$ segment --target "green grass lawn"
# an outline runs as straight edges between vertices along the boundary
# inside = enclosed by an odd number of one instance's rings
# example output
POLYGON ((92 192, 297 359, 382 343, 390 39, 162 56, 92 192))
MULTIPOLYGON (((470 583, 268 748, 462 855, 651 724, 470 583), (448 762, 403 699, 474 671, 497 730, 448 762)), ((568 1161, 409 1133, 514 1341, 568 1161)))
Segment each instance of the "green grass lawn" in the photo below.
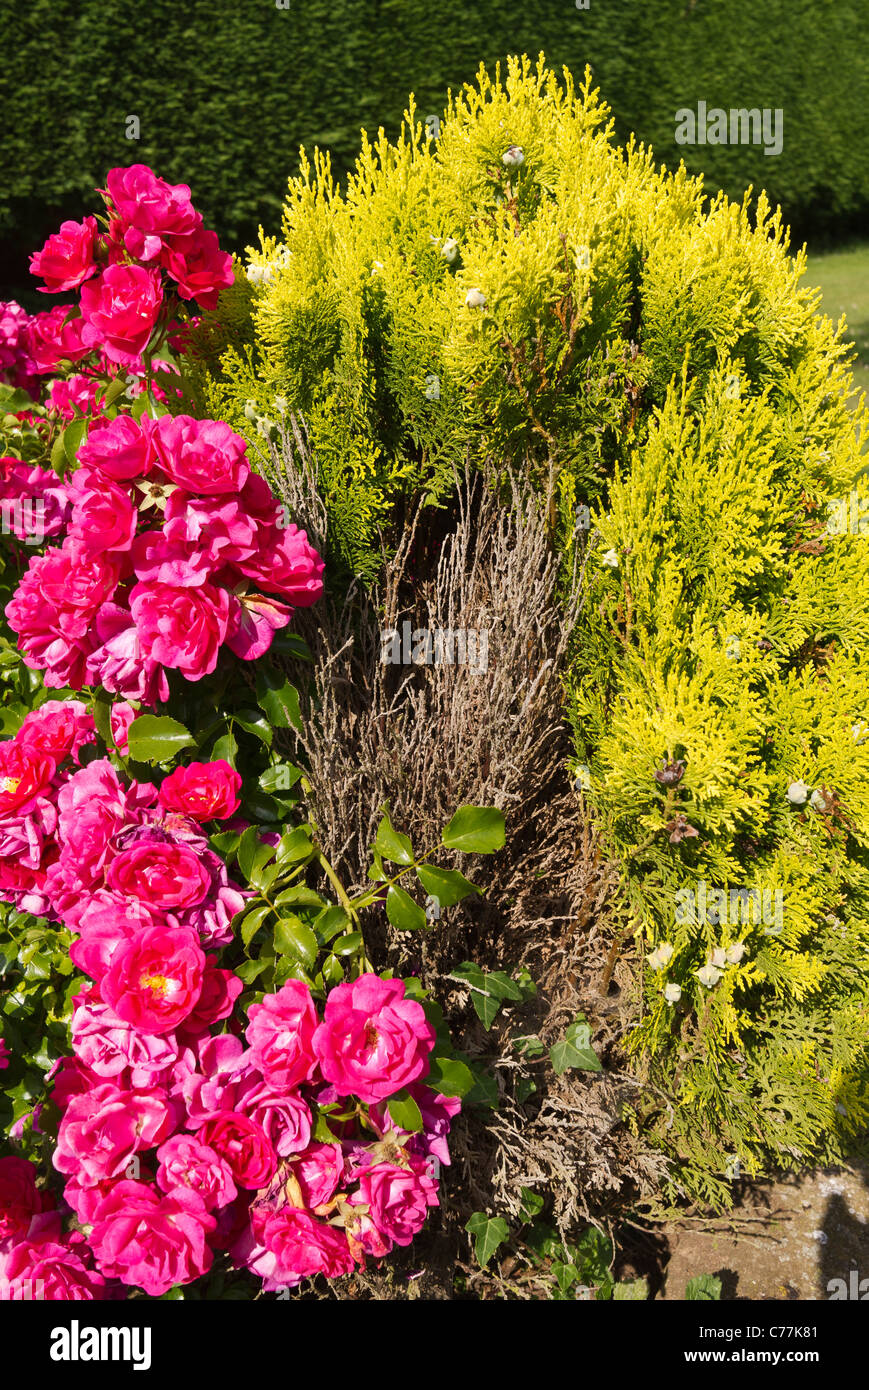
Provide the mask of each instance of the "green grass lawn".
POLYGON ((852 341, 858 350, 859 356, 853 367, 856 392, 865 391, 869 406, 869 243, 845 249, 818 255, 809 254, 807 273, 803 283, 819 287, 822 292, 822 310, 836 324, 843 313, 847 321, 846 340, 852 341))

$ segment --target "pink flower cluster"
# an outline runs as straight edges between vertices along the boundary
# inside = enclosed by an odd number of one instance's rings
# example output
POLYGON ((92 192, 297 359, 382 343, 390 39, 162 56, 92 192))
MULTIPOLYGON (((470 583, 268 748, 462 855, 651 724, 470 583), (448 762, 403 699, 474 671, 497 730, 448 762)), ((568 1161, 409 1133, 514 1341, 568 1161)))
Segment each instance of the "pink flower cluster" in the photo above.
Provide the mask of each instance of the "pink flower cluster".
POLYGON ((245 1040, 210 1027, 228 1012, 223 1004, 190 1010, 190 981, 198 965, 174 928, 160 937, 142 931, 137 950, 76 999, 72 1025, 73 1055, 60 1066, 53 1095, 63 1111, 53 1165, 66 1179, 65 1198, 87 1235, 87 1245, 101 1276, 157 1295, 206 1273, 218 1249, 262 1278, 266 1291, 291 1287, 319 1272, 333 1278, 414 1239, 438 1197, 430 1160, 450 1161, 445 1138, 459 1104, 413 1083, 426 1071, 434 1035, 419 1004, 404 997, 404 984, 369 975, 332 992, 320 1020, 308 986, 295 980, 250 1008, 245 1040), (421 1108, 426 1128, 411 1136, 393 1126, 384 1105, 370 1105, 365 1118, 342 1118, 331 1141, 313 1140, 314 1106, 345 1102, 350 1113, 366 1095, 390 1093, 409 1085, 421 1108))
MULTIPOLYGON (((82 222, 66 221, 31 258, 31 272, 43 280, 42 294, 77 293, 78 305, 62 304, 32 316, 14 301, 0 302, 0 379, 37 396, 39 376, 53 376, 81 364, 80 374, 52 382, 45 401, 48 411, 72 420, 75 406, 88 416, 98 413, 96 395, 104 385, 98 378, 122 369, 141 376, 164 334, 177 349, 184 350, 173 317, 179 297, 209 310, 216 307, 220 291, 233 283, 232 256, 220 250, 215 232, 204 229, 202 216, 194 209, 187 185, 169 185, 144 164, 110 170, 102 195, 107 209, 102 231, 96 216, 86 216, 82 222)), ((158 399, 166 398, 159 387, 151 386, 158 399)))
MULTIPOLYGON (((244 660, 256 659, 269 648, 275 631, 289 623, 293 607, 313 604, 322 594, 323 561, 296 525, 282 526, 283 514, 267 483, 249 468, 244 440, 223 423, 180 415, 138 421, 126 415, 96 420, 78 454, 80 466, 61 489, 70 520, 62 545, 34 558, 5 612, 29 667, 44 671, 48 687, 102 685, 109 691, 152 704, 169 699, 166 669, 175 669, 194 682, 214 671, 223 644, 244 660)), ((56 479, 35 469, 32 476, 6 461, 5 496, 33 497, 33 488, 59 496, 56 479)))
POLYGON ((36 1186, 36 1166, 18 1157, 0 1157, 0 1300, 92 1301, 106 1297, 106 1281, 95 1268, 84 1235, 80 1233, 63 1234, 61 1215, 50 1192, 36 1186))
MULTIPOLYGON (((73 700, 50 702, 28 716, 16 736, 0 744, 0 897, 64 923, 76 936, 70 956, 90 982, 73 999, 72 1054, 55 1067, 53 1097, 62 1113, 53 1160, 84 1237, 62 1238, 58 1213, 47 1215, 27 1163, 5 1170, 12 1194, 4 1206, 4 1170, 0 1164, 0 1280, 45 1280, 48 1297, 100 1298, 118 1282, 157 1295, 206 1273, 218 1249, 263 1279, 266 1290, 286 1289, 319 1272, 333 1278, 414 1238, 438 1198, 431 1160, 449 1163, 446 1137, 458 1104, 423 1085, 436 1035, 419 1003, 407 997, 403 982, 367 974, 332 990, 320 1014, 307 985, 294 979, 250 1007, 243 1042, 233 1012, 244 983, 216 962, 246 895, 229 881, 224 863, 209 848, 202 824, 235 816, 241 779, 226 763, 189 764, 155 785, 122 782, 108 759, 80 763, 81 751, 96 736, 86 705, 73 700), (424 1119, 422 1132, 408 1135, 392 1122, 386 1102, 406 1087, 424 1119), (317 1110, 333 1117, 329 1140, 314 1133, 317 1110)), ((134 712, 125 708, 113 725, 122 742, 134 712)))

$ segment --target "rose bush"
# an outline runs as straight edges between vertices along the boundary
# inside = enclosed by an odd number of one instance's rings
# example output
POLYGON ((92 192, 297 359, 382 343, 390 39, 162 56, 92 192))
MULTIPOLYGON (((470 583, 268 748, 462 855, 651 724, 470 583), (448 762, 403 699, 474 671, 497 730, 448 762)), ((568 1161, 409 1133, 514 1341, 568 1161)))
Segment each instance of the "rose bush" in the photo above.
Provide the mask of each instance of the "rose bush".
MULTIPOLYGON (((19 572, 4 611, 18 650, 0 633, 0 682, 11 666, 19 695, 5 712, 0 750, 0 898, 11 922, 29 924, 18 964, 43 979, 53 1038, 37 1054, 49 1087, 39 1101, 19 1082, 11 1139, 32 1141, 46 1161, 42 1170, 18 1155, 0 1158, 0 1296, 87 1300, 121 1296, 131 1287, 157 1298, 210 1272, 215 1258, 275 1292, 319 1273, 334 1278, 413 1239, 437 1199, 436 1163, 449 1163, 447 1136, 460 1102, 428 1081, 437 1034, 416 982, 379 977, 369 963, 354 914, 304 889, 297 946, 281 946, 266 888, 285 870, 280 829, 295 804, 265 793, 302 777, 270 751, 266 765, 238 749, 239 729, 270 750, 274 729, 292 726, 299 695, 268 671, 256 681, 260 713, 249 711, 250 690, 232 696, 233 661, 261 658, 297 608, 315 603, 322 593, 324 563, 250 464, 246 442, 223 422, 167 413, 173 352, 184 352, 190 316, 181 300, 209 309, 232 279, 231 263, 192 205, 189 191, 138 165, 108 173, 104 217, 65 222, 30 262, 46 293, 73 294, 77 301, 31 316, 14 304, 0 305, 0 382, 10 404, 14 453, 0 459, 0 499, 19 572), (168 673, 207 692, 217 716, 193 737, 176 720, 144 716, 173 697, 168 673), (151 730, 156 723, 189 745, 181 763, 151 730), (243 817, 261 809, 270 821, 264 836, 243 817), (345 932, 319 973, 310 962, 345 932), (313 931, 322 912, 339 916, 329 932, 313 931), (142 777, 141 759, 159 769, 152 780, 142 777)), ((302 839, 305 863, 325 863, 305 824, 286 832, 302 839)), ((19 1073, 19 1060, 0 1038, 0 1071, 19 1073)))

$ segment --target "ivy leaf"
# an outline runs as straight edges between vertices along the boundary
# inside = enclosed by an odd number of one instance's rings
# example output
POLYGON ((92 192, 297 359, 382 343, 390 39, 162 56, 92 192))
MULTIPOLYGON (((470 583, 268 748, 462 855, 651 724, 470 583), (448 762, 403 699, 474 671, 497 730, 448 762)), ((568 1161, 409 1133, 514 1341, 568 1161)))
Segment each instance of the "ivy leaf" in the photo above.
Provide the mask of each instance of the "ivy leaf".
POLYGON ((491 1218, 482 1212, 474 1212, 464 1228, 474 1237, 474 1251, 478 1263, 483 1269, 498 1249, 509 1237, 509 1228, 506 1221, 500 1217, 491 1218))
POLYGON ((417 1133, 423 1130, 423 1122, 421 1112, 418 1105, 408 1091, 404 1089, 388 1099, 387 1104, 390 1116, 394 1124, 399 1128, 410 1133, 417 1133))
POLYGON ((447 870, 421 865, 416 868, 417 877, 426 894, 436 899, 442 908, 453 906, 472 893, 481 893, 481 889, 471 883, 457 870, 447 870))
POLYGON ((520 1189, 520 1196, 522 1200, 520 1215, 523 1222, 529 1222, 542 1211, 544 1204, 544 1197, 523 1185, 520 1189))
POLYGON ((502 849, 505 843, 505 823, 503 813, 495 808, 467 805, 459 808, 444 830, 442 836, 442 844, 448 848, 458 849, 465 852, 487 854, 502 849))
POLYGON ((591 1030, 586 1020, 580 1015, 570 1027, 563 1040, 553 1045, 549 1052, 553 1068, 559 1075, 570 1068, 598 1071, 602 1070, 601 1062, 591 1045, 591 1030))
POLYGON ((377 832, 374 844, 375 849, 381 857, 391 862, 395 862, 404 866, 410 866, 415 862, 411 843, 408 837, 395 831, 391 823, 388 812, 385 811, 377 832))
POLYGON ((412 930, 426 927, 427 921, 424 910, 412 899, 408 893, 396 885, 391 885, 388 891, 386 901, 386 907, 387 917, 392 926, 399 930, 412 930))
POLYGON ((130 726, 128 737, 130 755, 134 760, 155 764, 169 761, 183 749, 194 745, 195 741, 186 727, 172 718, 145 714, 137 717, 130 726))

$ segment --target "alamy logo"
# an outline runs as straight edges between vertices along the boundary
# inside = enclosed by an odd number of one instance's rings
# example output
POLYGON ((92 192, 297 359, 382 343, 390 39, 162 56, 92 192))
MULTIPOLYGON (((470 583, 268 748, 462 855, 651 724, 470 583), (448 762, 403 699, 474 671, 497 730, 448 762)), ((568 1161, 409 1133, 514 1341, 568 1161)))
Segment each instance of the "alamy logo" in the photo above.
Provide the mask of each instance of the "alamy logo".
POLYGON ((476 674, 488 669, 488 631, 484 629, 414 629, 410 621, 404 621, 400 635, 395 627, 381 632, 381 660, 382 664, 449 665, 465 665, 476 674))
POLYGON ((134 1370, 148 1370, 151 1366, 151 1328, 80 1327, 78 1320, 72 1320, 69 1327, 56 1327, 52 1329, 51 1336, 50 1356, 53 1361, 123 1361, 132 1362, 134 1370))
POLYGON ((839 1300, 864 1301, 869 1300, 869 1278, 860 1279, 857 1269, 851 1269, 848 1281, 843 1278, 834 1278, 828 1281, 827 1290, 831 1301, 839 1300))
POLYGON ((45 537, 45 501, 41 498, 27 498, 5 499, 0 503, 0 528, 3 534, 13 534, 27 545, 40 545, 45 537))
POLYGON ((675 920, 676 924, 751 925, 763 925, 765 935, 779 935, 783 925, 783 890, 737 888, 729 891, 707 887, 706 881, 701 881, 695 889, 683 888, 675 891, 675 920))
POLYGON ((830 499, 827 505, 827 523, 825 535, 861 535, 869 531, 869 497, 863 492, 853 488, 847 496, 830 499))
POLYGON ((781 155, 783 145, 783 109, 732 108, 728 111, 721 108, 707 109, 706 101, 699 101, 696 114, 691 108, 680 108, 675 115, 676 126, 674 138, 677 145, 709 145, 763 144, 765 157, 781 155))

